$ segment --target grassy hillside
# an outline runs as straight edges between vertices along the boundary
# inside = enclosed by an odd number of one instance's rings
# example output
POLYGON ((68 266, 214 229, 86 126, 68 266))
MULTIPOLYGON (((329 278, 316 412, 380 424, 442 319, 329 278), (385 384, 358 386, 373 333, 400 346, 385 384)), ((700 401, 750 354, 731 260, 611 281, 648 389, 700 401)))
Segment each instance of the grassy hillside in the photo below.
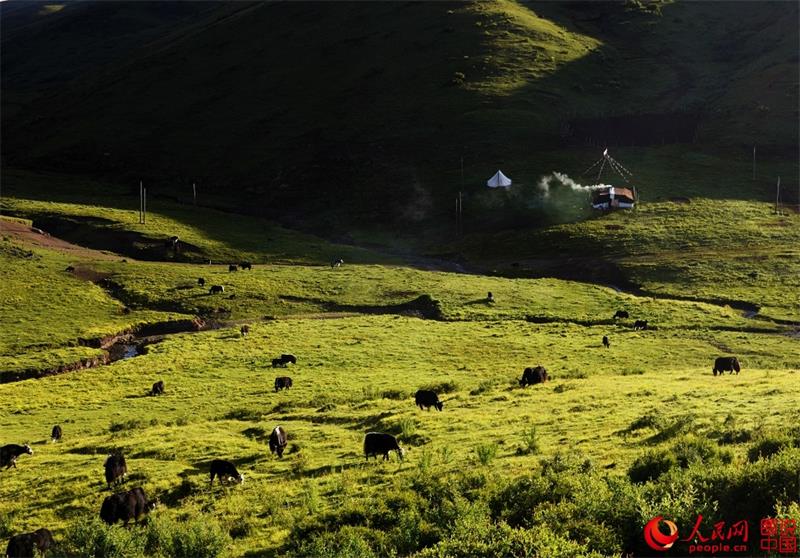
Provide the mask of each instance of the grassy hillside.
MULTIPOLYGON (((572 169, 589 163, 562 150, 587 143, 648 146, 679 142, 682 155, 711 147, 760 146, 762 157, 795 153, 798 91, 796 4, 739 2, 721 11, 712 3, 529 3, 505 1, 492 3, 258 4, 212 7, 172 23, 171 32, 141 43, 98 72, 71 62, 78 77, 73 84, 4 116, 5 161, 16 165, 77 171, 133 182, 143 178, 157 191, 188 198, 191 182, 200 184, 201 201, 259 213, 317 230, 349 231, 354 223, 428 223, 448 212, 460 183, 460 157, 465 159, 466 191, 475 192, 500 165, 525 183, 553 169, 530 164, 533 150, 541 163, 564 158, 572 169), (607 138, 604 117, 623 116, 618 130, 636 129, 638 136, 607 138), (688 114, 687 130, 672 130, 688 114), (657 115, 640 122, 642 113, 657 115)), ((47 72, 23 65, 24 53, 42 44, 60 18, 44 21, 3 41, 4 57, 44 83, 47 72)), ((92 10, 119 11, 123 20, 148 20, 150 7, 121 3, 110 7, 85 6, 85 14, 62 14, 86 25, 92 10)), ((15 74, 8 74, 3 92, 24 86, 15 74)), ((738 161, 737 152, 727 152, 722 161, 738 161)), ((28 65, 44 63, 38 55, 28 65)), ((62 30, 59 41, 70 39, 62 30)))
MULTIPOLYGON (((136 358, 57 376, 0 385, 2 443, 32 443, 34 455, 20 457, 18 468, 0 472, 0 537, 45 526, 54 530, 62 555, 145 556, 501 556, 505 555, 604 556, 643 550, 641 527, 658 513, 689 526, 699 512, 710 520, 795 514, 800 437, 785 425, 797 421, 794 388, 800 367, 800 343, 790 326, 745 318, 739 310, 712 304, 631 296, 606 287, 554 279, 518 279, 417 270, 365 257, 336 269, 314 263, 332 245, 288 232, 273 249, 253 244, 243 232, 266 224, 242 217, 234 227, 215 212, 159 201, 149 230, 131 223, 130 197, 92 181, 73 189, 75 183, 51 176, 50 202, 32 193, 42 177, 23 177, 7 206, 20 215, 107 219, 85 238, 140 229, 156 238, 177 229, 203 252, 264 262, 285 253, 291 265, 258 262, 252 271, 227 272, 227 266, 132 259, 94 252, 72 253, 28 245, 16 237, 3 240, 4 283, 12 285, 2 302, 4 367, 57 365, 84 355, 74 340, 172 316, 197 315, 231 322, 219 330, 171 335, 136 358), (162 503, 145 528, 104 527, 95 519, 104 496, 101 462, 113 447, 125 451, 131 478, 126 487, 142 486, 162 503), (361 446, 365 431, 394 432, 409 451, 405 462, 364 463, 361 446), (242 487, 208 489, 208 463, 213 458, 231 459, 248 478, 242 487), (413 393, 424 386, 437 390, 445 403, 444 412, 422 412, 413 406, 413 393), (283 461, 269 455, 265 439, 278 423, 288 430, 291 444, 283 461), (545 365, 551 382, 522 390, 516 383, 524 366, 545 365), (735 353, 744 367, 741 375, 712 376, 713 359, 735 353), (297 366, 273 370, 270 359, 288 351, 298 356, 297 366), (198 275, 227 289, 214 297, 195 285, 198 275), (69 264, 79 268, 79 276, 104 282, 114 296, 64 271, 69 264), (294 388, 275 394, 272 382, 277 375, 291 375, 294 388), (166 382, 167 394, 155 399, 144 393, 159 378, 166 382), (65 439, 53 445, 46 437, 56 422, 64 427, 65 439), (631 321, 646 318, 655 328, 634 332, 631 321), (610 320, 617 309, 628 309, 632 320, 610 320), (251 322, 250 335, 240 336, 239 321, 251 322), (439 301, 407 305, 423 294, 439 301), (78 203, 80 196, 108 206, 78 203), (608 350, 599 342, 605 334, 612 340, 608 350), (14 502, 27 500, 24 515, 14 502), (497 302, 484 301, 489 290, 497 302)), ((675 242, 664 229, 642 226, 642 258, 675 242)), ((741 202, 752 227, 741 227, 751 235, 770 230, 756 205, 741 202)), ((793 292, 776 282, 775 308, 794 313, 793 292)), ((551 230, 548 234, 581 231, 588 240, 597 220, 578 227, 551 230)), ((635 219, 657 218, 665 204, 652 204, 635 219)), ((719 251, 729 239, 709 235, 710 249, 719 251)))
POLYGON ((340 257, 349 262, 392 262, 393 258, 355 247, 332 243, 310 235, 288 230, 265 220, 178 203, 170 198, 149 196, 146 224, 139 224, 138 185, 135 191, 117 184, 73 177, 9 170, 4 173, 4 191, 6 195, 0 206, 4 211, 27 217, 37 225, 59 236, 80 244, 146 259, 225 263, 241 261, 327 264, 340 257), (180 249, 176 252, 165 247, 165 243, 172 235, 180 238, 180 249))
POLYGON ((178 313, 146 310, 123 313, 124 306, 86 278, 81 278, 65 271, 66 267, 77 263, 75 259, 48 252, 43 253, 30 251, 4 237, 0 244, 0 281, 5 286, 0 293, 0 322, 4 325, 0 329, 0 380, 7 374, 29 369, 41 370, 98 356, 101 350, 88 346, 89 342, 133 328, 144 323, 167 321, 183 317, 178 313))
MULTIPOLYGON (((433 478, 456 488, 461 471, 471 469, 475 485, 466 500, 478 503, 505 482, 542 470, 543 464, 564 452, 581 455, 593 472, 607 470, 622 483, 629 466, 640 453, 722 436, 731 421, 755 438, 782 427, 796 415, 794 394, 800 349, 793 338, 757 334, 665 331, 612 335, 613 347, 606 351, 597 340, 609 330, 565 324, 536 325, 518 321, 438 323, 411 318, 383 316, 317 320, 282 320, 255 326, 246 339, 232 329, 178 336, 153 347, 147 355, 81 373, 0 386, 4 404, 2 427, 5 440, 33 442, 35 454, 21 458, 18 469, 2 473, 0 509, 8 533, 48 524, 61 540, 75 542, 77 525, 96 514, 104 495, 101 463, 108 448, 124 449, 132 476, 128 486, 141 485, 163 505, 154 515, 159 522, 192 518, 221 531, 227 556, 271 556, 278 551, 304 555, 351 555, 307 547, 323 536, 325 522, 360 526, 362 535, 341 534, 340 544, 371 540, 372 514, 385 505, 417 506, 433 478), (368 429, 396 432, 410 452, 404 464, 363 463, 360 439, 368 429), (214 457, 231 458, 248 477, 242 488, 208 490, 207 463, 214 457), (710 359, 723 345, 741 355, 745 369, 740 376, 713 378, 710 359), (550 384, 524 390, 513 384, 523 366, 544 363, 555 378, 550 384), (443 413, 418 411, 410 394, 427 384, 445 392, 443 413), (278 423, 290 434, 290 451, 282 461, 270 456, 264 440, 278 423), (288 351, 298 354, 298 366, 279 372, 268 367, 269 357, 288 351), (291 391, 275 394, 271 386, 275 374, 291 374, 296 384, 291 391), (165 379, 168 394, 158 398, 144 397, 145 389, 156 379, 165 379), (65 441, 54 445, 45 441, 53 423, 64 425, 65 441), (26 515, 16 513, 15 494, 27 499, 26 515)), ((443 515, 439 525, 420 523, 423 535, 401 542, 402 517, 388 516, 385 520, 389 547, 371 546, 377 554, 391 548, 403 555, 459 532, 443 515)), ((747 442, 717 448, 712 440, 689 471, 709 470, 718 450, 740 470, 747 470, 747 442)), ((583 555, 584 544, 605 554, 638 540, 617 532, 603 540, 574 538, 572 556, 583 555)), ((702 499, 720 497, 712 492, 682 504, 685 516, 709 505, 702 499)), ((112 541, 138 535, 115 527, 107 536, 112 541)), ((642 495, 658 514, 666 509, 642 495)), ((758 465, 778 466, 775 460, 758 465)))

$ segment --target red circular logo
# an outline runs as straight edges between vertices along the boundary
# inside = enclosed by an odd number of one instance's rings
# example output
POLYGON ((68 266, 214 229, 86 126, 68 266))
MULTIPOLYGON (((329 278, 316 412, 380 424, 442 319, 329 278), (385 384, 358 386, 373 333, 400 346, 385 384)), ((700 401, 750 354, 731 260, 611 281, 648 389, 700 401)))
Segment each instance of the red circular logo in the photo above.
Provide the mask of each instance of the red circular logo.
POLYGON ((659 551, 665 551, 672 547, 674 543, 678 538, 677 527, 674 522, 667 520, 663 521, 669 529, 669 534, 664 534, 658 527, 659 522, 663 519, 662 516, 657 516, 648 522, 644 528, 644 535, 646 543, 653 549, 659 551))

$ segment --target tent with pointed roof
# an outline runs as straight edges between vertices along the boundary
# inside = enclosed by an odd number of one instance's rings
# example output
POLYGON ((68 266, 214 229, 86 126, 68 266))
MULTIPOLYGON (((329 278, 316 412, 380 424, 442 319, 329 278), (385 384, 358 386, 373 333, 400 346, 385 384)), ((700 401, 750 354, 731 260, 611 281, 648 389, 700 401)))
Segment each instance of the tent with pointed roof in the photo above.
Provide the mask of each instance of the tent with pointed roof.
POLYGON ((500 187, 507 188, 512 185, 512 180, 503 174, 501 170, 498 170, 496 174, 487 181, 487 186, 491 188, 496 188, 500 187))

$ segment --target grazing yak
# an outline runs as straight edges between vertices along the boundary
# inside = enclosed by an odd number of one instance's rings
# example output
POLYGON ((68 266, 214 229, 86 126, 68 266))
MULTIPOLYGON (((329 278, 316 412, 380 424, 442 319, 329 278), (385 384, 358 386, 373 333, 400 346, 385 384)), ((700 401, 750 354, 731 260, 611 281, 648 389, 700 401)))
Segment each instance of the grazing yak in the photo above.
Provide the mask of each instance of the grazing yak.
POLYGON ((248 270, 252 270, 252 263, 250 262, 242 262, 240 263, 239 264, 239 268, 243 270, 247 269, 248 270))
POLYGON ((648 329, 648 322, 645 320, 636 320, 634 323, 633 329, 636 330, 644 330, 648 329))
POLYGON ((200 287, 204 287, 205 283, 205 279, 201 277, 199 278, 198 278, 197 282, 200 287))
POLYGON ((736 356, 729 357, 717 357, 712 371, 714 376, 721 375, 726 371, 732 374, 734 371, 738 374, 740 371, 740 364, 736 356))
POLYGON ((331 263, 331 268, 334 268, 339 267, 344 263, 343 259, 339 258, 340 259, 333 260, 331 263))
POLYGON ((386 433, 370 432, 365 435, 364 442, 364 447, 365 459, 374 456, 383 455, 385 460, 389 460, 389 453, 392 451, 397 451, 400 461, 404 460, 405 450, 399 446, 396 438, 392 435, 386 433))
POLYGON ((210 287, 209 293, 213 295, 214 294, 223 293, 224 291, 224 286, 218 285, 214 285, 210 287))
POLYGON ((488 292, 487 294, 486 301, 490 303, 494 303, 495 301, 494 297, 492 292, 488 292))
POLYGON ((536 366, 534 369, 529 367, 524 369, 523 375, 519 382, 521 387, 525 387, 528 385, 533 385, 546 382, 549 379, 545 368, 541 366, 536 366))
POLYGON ((235 272, 238 270, 238 266, 235 264, 230 264, 229 267, 229 272, 235 272))
POLYGON ((110 490, 112 485, 116 485, 124 481, 124 478, 127 473, 127 468, 125 459, 121 452, 116 452, 108 454, 108 455, 104 463, 105 479, 110 490))
POLYGON ((144 491, 141 487, 136 487, 126 492, 116 493, 105 498, 102 504, 100 512, 100 517, 106 524, 113 525, 121 520, 125 526, 132 519, 137 523, 140 516, 144 515, 156 508, 156 502, 148 500, 144 491))
POLYGON ((33 449, 27 444, 21 445, 9 444, 4 446, 0 447, 0 468, 4 467, 8 469, 12 467, 16 468, 16 459, 21 455, 26 454, 33 455, 33 449))
POLYGON ((629 314, 627 311, 623 310, 619 310, 614 314, 613 319, 616 319, 621 318, 628 319, 629 318, 629 314))
POLYGON ((269 443, 269 447, 272 454, 277 453, 278 458, 282 458, 282 456, 287 444, 287 435, 285 431, 281 426, 276 426, 270 434, 269 443))
POLYGON ((164 394, 165 390, 165 385, 162 379, 153 384, 151 389, 149 393, 150 396, 155 396, 164 394))
POLYGON ((275 391, 277 392, 283 389, 288 389, 292 387, 292 379, 289 377, 275 377, 275 391))
POLYGON ((607 336, 603 336, 602 340, 602 344, 607 348, 611 347, 610 346, 610 342, 607 336))
POLYGON ((283 354, 278 358, 272 359, 272 367, 275 368, 280 367, 285 368, 288 363, 296 364, 297 359, 294 355, 288 354, 283 354))
POLYGON ((13 536, 9 541, 6 551, 7 558, 32 558, 36 555, 45 555, 48 550, 56 544, 49 529, 41 528, 33 532, 20 534, 13 536))
POLYGON ((240 333, 242 337, 244 337, 250 332, 250 328, 249 325, 242 325, 240 329, 240 333))
POLYGON ((71 265, 70 265, 66 267, 65 271, 71 273, 75 271, 75 267, 71 265))
POLYGON ((211 462, 210 471, 210 486, 213 486, 214 477, 219 477, 220 484, 224 485, 226 480, 231 480, 238 484, 243 483, 244 479, 244 476, 240 474, 234 465, 230 462, 225 460, 216 459, 211 462))
POLYGON ((428 390, 418 390, 415 395, 415 403, 420 409, 425 410, 430 409, 430 407, 435 407, 438 411, 442 411, 443 407, 443 403, 439 400, 437 395, 435 392, 428 390))
POLYGON ((62 438, 63 432, 62 434, 62 429, 60 425, 56 425, 52 428, 51 435, 51 441, 53 442, 60 441, 62 438))

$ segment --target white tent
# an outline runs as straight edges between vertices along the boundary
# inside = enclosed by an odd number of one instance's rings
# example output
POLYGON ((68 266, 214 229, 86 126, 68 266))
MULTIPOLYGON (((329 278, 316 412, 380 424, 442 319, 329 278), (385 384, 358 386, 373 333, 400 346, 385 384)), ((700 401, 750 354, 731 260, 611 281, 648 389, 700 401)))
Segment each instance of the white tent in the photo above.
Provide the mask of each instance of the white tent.
POLYGON ((512 185, 512 180, 503 174, 501 170, 498 170, 496 174, 487 181, 487 186, 491 188, 495 188, 500 187, 507 188, 512 185))

